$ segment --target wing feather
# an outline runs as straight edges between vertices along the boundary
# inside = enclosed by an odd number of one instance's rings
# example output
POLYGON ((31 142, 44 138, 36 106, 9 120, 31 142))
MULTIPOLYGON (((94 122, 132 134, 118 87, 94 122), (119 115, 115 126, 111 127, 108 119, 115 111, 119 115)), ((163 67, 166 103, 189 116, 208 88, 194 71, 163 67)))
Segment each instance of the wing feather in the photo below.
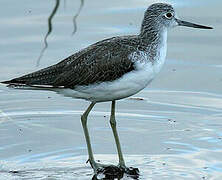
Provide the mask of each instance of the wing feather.
POLYGON ((101 48, 95 49, 97 50, 92 49, 91 52, 86 52, 88 53, 78 57, 84 61, 79 62, 79 63, 75 61, 64 69, 64 73, 60 74, 53 84, 53 86, 63 86, 69 88, 75 88, 75 86, 86 85, 103 82, 104 81, 113 81, 122 76, 126 73, 134 70, 134 64, 128 57, 129 53, 131 53, 131 49, 127 46, 117 45, 110 47, 110 43, 109 46, 105 46, 101 48))
MULTIPOLYGON (((131 52, 136 50, 135 44, 140 42, 135 41, 136 37, 131 36, 132 40, 130 45, 130 41, 126 41, 124 37, 116 37, 100 41, 72 55, 60 62, 54 65, 40 70, 11 80, 2 82, 3 83, 17 85, 25 85, 29 86, 34 85, 47 85, 55 87, 62 86, 68 88, 74 88, 79 85, 87 85, 95 83, 99 83, 103 81, 112 81, 135 69, 134 64, 128 57, 131 52)), ((130 37, 128 35, 127 39, 130 37)))

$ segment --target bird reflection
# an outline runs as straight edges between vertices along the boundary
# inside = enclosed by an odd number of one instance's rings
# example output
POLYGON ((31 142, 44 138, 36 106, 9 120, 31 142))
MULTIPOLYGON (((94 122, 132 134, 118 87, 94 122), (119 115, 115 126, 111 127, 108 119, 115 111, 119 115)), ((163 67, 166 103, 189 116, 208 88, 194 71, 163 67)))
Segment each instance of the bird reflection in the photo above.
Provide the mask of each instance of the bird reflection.
MULTIPOLYGON (((52 20, 55 15, 57 11, 59 6, 60 6, 60 0, 55 0, 55 5, 53 9, 48 18, 48 30, 44 38, 44 46, 40 53, 40 54, 37 60, 36 66, 38 67, 40 63, 41 58, 43 57, 44 53, 48 47, 47 37, 48 39, 48 37, 51 33, 53 28, 52 24, 52 20)), ((84 5, 84 0, 80 0, 80 4, 79 8, 77 12, 73 17, 73 30, 72 35, 74 35, 77 31, 77 23, 76 21, 84 5)), ((66 7, 66 0, 64 0, 64 7, 66 7)))

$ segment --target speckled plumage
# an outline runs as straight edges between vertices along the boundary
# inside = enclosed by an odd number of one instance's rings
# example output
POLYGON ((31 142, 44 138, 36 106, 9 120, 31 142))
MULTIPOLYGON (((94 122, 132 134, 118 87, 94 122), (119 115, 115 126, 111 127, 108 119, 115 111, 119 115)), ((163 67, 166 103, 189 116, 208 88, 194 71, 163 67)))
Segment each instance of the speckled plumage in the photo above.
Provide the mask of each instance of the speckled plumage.
POLYGON ((62 61, 57 64, 27 75, 14 79, 8 82, 15 84, 38 85, 50 85, 56 87, 61 86, 71 88, 75 88, 76 85, 85 85, 107 81, 112 81, 120 77, 124 74, 133 70, 135 70, 134 63, 129 58, 130 53, 139 50, 143 51, 147 48, 147 44, 141 43, 138 36, 127 36, 123 37, 115 37, 98 42, 81 51, 74 54, 62 61))
POLYGON ((175 17, 175 11, 171 5, 162 3, 157 3, 150 6, 146 11, 142 23, 140 33, 136 35, 114 37, 100 41, 70 56, 57 64, 46 68, 9 81, 1 82, 18 87, 24 87, 34 89, 35 87, 38 89, 54 90, 65 95, 69 95, 75 98, 81 98, 95 102, 113 100, 124 98, 133 95, 147 86, 153 79, 160 70, 165 60, 167 45, 166 47, 167 29, 180 25, 197 28, 210 29, 213 28, 182 21, 175 17), (73 90, 71 94, 70 91, 63 91, 62 88, 73 90), (105 98, 100 96, 107 96, 105 98), (125 95, 123 92, 125 89, 125 95))
POLYGON ((81 98, 92 102, 81 117, 82 124, 86 141, 90 164, 93 169, 95 174, 102 172, 105 174, 105 180, 110 174, 115 174, 117 179, 125 173, 138 176, 139 172, 137 168, 127 168, 123 156, 116 128, 115 111, 115 101, 119 99, 125 98, 135 94, 143 89, 152 81, 162 68, 165 61, 167 46, 167 30, 176 26, 185 26, 206 29, 213 29, 209 27, 191 23, 177 19, 174 11, 171 5, 161 3, 157 3, 150 6, 145 13, 139 35, 115 37, 98 42, 79 52, 78 52, 57 64, 41 70, 3 83, 18 86, 23 86, 33 89, 39 89, 52 90, 65 96, 70 96, 76 98, 81 98), (118 166, 109 166, 98 163, 94 158, 87 126, 87 119, 90 112, 96 103, 105 101, 112 101, 111 110, 110 123, 116 144, 119 160, 118 166))
MULTIPOLYGON (((132 52, 138 53, 141 52, 145 52, 150 56, 145 60, 154 63, 155 59, 158 55, 158 51, 157 50, 161 40, 162 40, 160 36, 162 32, 160 31, 158 23, 152 18, 148 18, 156 15, 151 14, 153 13, 152 6, 146 11, 143 22, 141 27, 141 31, 139 35, 125 36, 115 37, 103 40, 96 43, 70 56, 57 64, 24 76, 7 81, 3 82, 6 83, 16 85, 25 85, 29 86, 38 85, 46 85, 54 87, 63 87, 68 88, 75 89, 76 86, 85 85, 104 82, 109 81, 113 81, 121 77, 125 74, 132 71, 136 71, 135 62, 131 59, 129 57, 132 52)), ((170 10, 173 8, 169 5, 159 4, 158 9, 161 11, 162 6, 170 10)))

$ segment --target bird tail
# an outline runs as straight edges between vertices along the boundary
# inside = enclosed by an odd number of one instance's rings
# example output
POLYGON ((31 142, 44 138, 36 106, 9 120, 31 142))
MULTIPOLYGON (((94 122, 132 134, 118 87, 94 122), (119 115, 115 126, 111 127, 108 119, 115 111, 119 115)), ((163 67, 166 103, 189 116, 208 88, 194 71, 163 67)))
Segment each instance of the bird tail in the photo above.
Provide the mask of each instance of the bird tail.
POLYGON ((38 88, 43 88, 52 87, 54 81, 60 73, 61 73, 64 66, 63 64, 57 64, 40 70, 23 76, 9 80, 1 82, 0 83, 7 84, 8 84, 8 87, 19 88, 31 87, 38 88))

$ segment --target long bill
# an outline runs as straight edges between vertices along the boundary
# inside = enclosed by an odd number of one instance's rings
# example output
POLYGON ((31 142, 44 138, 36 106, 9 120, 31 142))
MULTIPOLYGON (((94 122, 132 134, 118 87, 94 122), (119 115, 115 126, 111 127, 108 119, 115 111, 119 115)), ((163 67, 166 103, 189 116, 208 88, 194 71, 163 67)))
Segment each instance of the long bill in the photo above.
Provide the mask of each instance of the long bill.
POLYGON ((181 21, 183 20, 176 19, 177 22, 179 26, 184 26, 196 28, 207 29, 214 29, 212 27, 200 25, 192 23, 185 21, 181 21))

